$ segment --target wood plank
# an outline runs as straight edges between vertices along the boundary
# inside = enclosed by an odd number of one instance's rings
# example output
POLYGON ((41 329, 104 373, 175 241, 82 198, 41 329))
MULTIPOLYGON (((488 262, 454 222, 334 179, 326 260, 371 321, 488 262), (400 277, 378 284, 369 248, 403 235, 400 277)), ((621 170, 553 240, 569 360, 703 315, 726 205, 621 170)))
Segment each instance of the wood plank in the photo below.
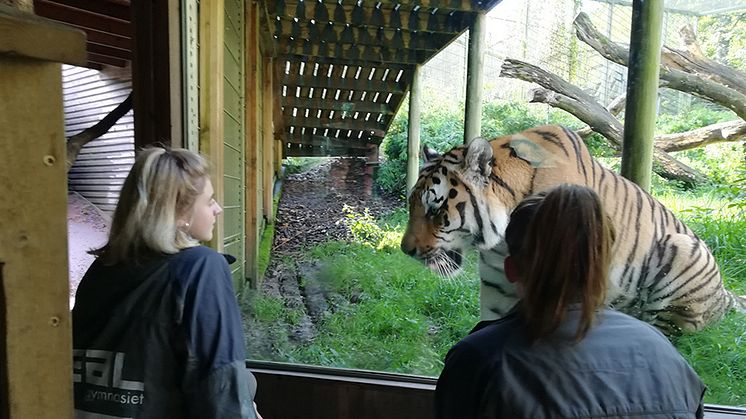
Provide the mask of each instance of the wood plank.
POLYGON ((348 63, 354 65, 358 63, 375 63, 379 64, 386 63, 411 64, 422 64, 434 55, 424 51, 414 50, 395 49, 388 47, 359 47, 354 45, 334 44, 318 44, 311 42, 304 41, 301 45, 278 42, 278 52, 280 57, 287 56, 301 56, 330 58, 333 62, 348 63))
POLYGON ((259 181, 258 173, 261 162, 257 161, 259 143, 257 139, 260 135, 258 110, 261 102, 257 95, 262 87, 262 82, 258 69, 261 62, 259 47, 259 7, 257 2, 250 1, 244 6, 245 12, 245 23, 244 27, 246 80, 245 86, 246 100, 246 133, 246 170, 245 174, 247 197, 246 201, 245 248, 246 267, 245 274, 245 279, 249 280, 252 288, 256 289, 259 283, 258 272, 259 238, 261 233, 258 215, 261 207, 257 201, 261 195, 258 195, 259 181))
POLYGON ((461 30, 446 33, 419 31, 411 31, 407 29, 396 29, 368 26, 354 27, 341 23, 323 23, 307 20, 297 22, 289 18, 283 18, 275 20, 273 26, 273 34, 275 38, 284 41, 293 39, 298 41, 307 39, 335 43, 377 46, 386 45, 398 48, 402 48, 435 51, 440 49, 460 34, 461 30))
POLYGON ((340 139, 326 136, 309 134, 302 135, 290 134, 286 134, 284 139, 283 139, 286 144, 298 144, 321 147, 346 148, 360 150, 367 150, 371 144, 376 145, 375 143, 356 139, 340 139))
MULTIPOLYGON (((131 21, 130 9, 127 5, 104 1, 99 0, 95 1, 85 0, 49 0, 49 2, 66 6, 72 8, 94 13, 126 21, 131 21)), ((40 0, 34 0, 35 4, 40 0)))
MULTIPOLYGON (((216 200, 223 203, 225 195, 225 187, 222 174, 224 170, 223 156, 224 114, 223 110, 224 96, 224 5, 223 0, 214 0, 200 4, 199 23, 200 98, 199 151, 208 156, 216 200)), ((217 217, 215 233, 209 245, 218 251, 224 251, 224 222, 223 217, 217 217)))
POLYGON ((354 119, 350 118, 342 119, 314 118, 310 117, 306 118, 301 116, 291 117, 286 116, 285 121, 288 127, 286 131, 289 131, 289 127, 293 126, 299 129, 300 127, 311 128, 337 130, 335 129, 345 130, 364 131, 368 137, 383 137, 385 134, 385 123, 378 123, 373 117, 368 121, 361 119, 354 119))
POLYGON ((78 30, 41 18, 29 13, 20 12, 8 7, 1 7, 0 14, 0 56, 13 56, 82 66, 86 64, 85 34, 78 30))
POLYGON ((274 158, 275 160, 274 145, 273 114, 274 89, 273 86, 273 61, 271 57, 265 57, 263 60, 263 84, 262 88, 264 104, 263 109, 263 192, 263 214, 268 223, 274 224, 273 203, 273 194, 275 175, 273 168, 274 158))
MULTIPOLYGON (((294 90, 296 86, 307 87, 313 87, 316 89, 324 88, 376 92, 387 92, 401 94, 405 93, 402 82, 382 81, 377 78, 370 80, 362 76, 358 79, 350 78, 340 78, 314 77, 309 71, 304 75, 293 74, 291 75, 282 75, 281 83, 294 90)), ((354 74, 354 71, 349 72, 354 74)))
POLYGON ((86 33, 88 44, 97 44, 132 52, 132 42, 131 38, 124 37, 79 26, 72 24, 66 24, 68 25, 82 30, 86 33))
MULTIPOLYGON (((73 412, 71 318, 70 320, 66 224, 67 192, 65 169, 66 156, 62 114, 61 66, 55 63, 16 59, 0 56, 0 183, 3 197, 0 202, 0 274, 0 318, 3 335, 0 345, 0 415, 6 418, 73 419, 73 412)), ((37 31, 25 26, 25 34, 38 33, 40 38, 32 38, 30 42, 49 41, 43 48, 59 48, 66 43, 54 41, 55 29, 45 34, 43 21, 37 31)), ((84 50, 84 38, 75 36, 79 44, 74 51, 84 50)), ((15 36, 0 27, 1 39, 15 36)), ((51 54, 34 54, 49 59, 51 54)), ((56 55, 67 55, 61 49, 56 55)), ((1 17, 0 22, 8 22, 1 17)))
POLYGON ((105 16, 73 8, 47 0, 35 0, 35 10, 38 15, 62 22, 93 29, 104 32, 110 33, 129 38, 132 37, 133 30, 129 20, 124 20, 105 16))
MULTIPOLYGON (((180 146, 180 139, 172 137, 172 125, 180 125, 180 120, 172 120, 172 106, 180 106, 180 103, 171 103, 172 94, 171 90, 172 70, 170 64, 169 40, 177 33, 170 33, 169 15, 178 11, 169 8, 169 1, 154 2, 147 0, 132 0, 131 4, 133 16, 138 16, 132 28, 135 32, 132 62, 132 87, 135 94, 133 98, 133 107, 135 118, 135 144, 138 149, 155 143, 173 146, 180 146)), ((90 61, 100 62, 98 58, 90 61)), ((177 68, 172 71, 178 72, 177 68)))
POLYGON ((306 1, 303 4, 304 13, 299 13, 298 2, 276 2, 276 7, 270 7, 271 16, 291 19, 296 18, 300 20, 313 19, 319 22, 332 22, 340 24, 348 23, 357 27, 381 27, 394 29, 398 28, 424 32, 454 33, 463 31, 472 20, 472 12, 455 11, 451 14, 445 11, 432 14, 425 10, 414 11, 401 8, 396 12, 393 4, 386 4, 377 8, 368 3, 359 6, 351 4, 340 5, 339 3, 321 3, 306 1))
POLYGON ((105 55, 98 54, 90 52, 88 54, 88 61, 92 63, 113 66, 122 68, 125 67, 128 61, 123 59, 116 58, 105 55))
POLYGON ((285 157, 330 157, 334 156, 345 157, 366 157, 367 153, 367 150, 357 149, 343 148, 309 147, 300 148, 294 147, 282 149, 285 157))
POLYGON ((317 96, 311 99, 307 98, 302 98, 291 96, 281 97, 282 106, 289 108, 295 107, 300 108, 317 109, 353 112, 383 114, 388 116, 396 113, 388 104, 382 103, 377 103, 369 101, 356 101, 350 102, 327 100, 317 96))

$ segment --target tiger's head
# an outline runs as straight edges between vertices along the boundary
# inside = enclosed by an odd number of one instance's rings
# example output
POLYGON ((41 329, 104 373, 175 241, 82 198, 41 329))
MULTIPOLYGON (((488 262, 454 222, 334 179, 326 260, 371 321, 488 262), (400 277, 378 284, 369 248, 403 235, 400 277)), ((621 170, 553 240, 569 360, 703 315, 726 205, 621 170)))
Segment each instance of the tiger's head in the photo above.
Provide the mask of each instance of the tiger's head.
MULTIPOLYGON (((401 251, 421 261, 435 272, 443 276, 452 276, 458 273, 462 265, 464 252, 469 246, 475 246, 479 249, 492 249, 502 242, 511 210, 525 197, 539 190, 547 171, 555 169, 563 163, 558 161, 551 142, 547 143, 530 130, 518 134, 496 138, 490 141, 479 138, 472 140, 468 145, 457 147, 441 155, 427 147, 423 149, 424 163, 420 170, 419 177, 409 197, 409 222, 401 243, 401 251)), ((563 131, 558 127, 540 127, 544 129, 563 131)))

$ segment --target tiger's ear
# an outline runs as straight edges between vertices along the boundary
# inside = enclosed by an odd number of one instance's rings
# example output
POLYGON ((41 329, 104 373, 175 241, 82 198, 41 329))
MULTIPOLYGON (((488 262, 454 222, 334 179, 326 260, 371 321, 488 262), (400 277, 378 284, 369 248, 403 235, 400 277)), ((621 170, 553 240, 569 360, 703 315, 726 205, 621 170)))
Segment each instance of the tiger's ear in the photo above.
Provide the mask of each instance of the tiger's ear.
POLYGON ((556 166, 554 158, 548 150, 524 137, 515 136, 509 141, 508 145, 513 151, 516 157, 526 161, 535 168, 547 168, 556 166))
POLYGON ((481 137, 476 137, 469 142, 466 149, 464 161, 465 167, 466 169, 476 175, 483 177, 487 177, 492 171, 493 150, 491 144, 481 137))
POLYGON ((423 144, 422 151, 422 155, 425 163, 431 162, 431 161, 441 157, 441 154, 440 154, 435 150, 423 144))

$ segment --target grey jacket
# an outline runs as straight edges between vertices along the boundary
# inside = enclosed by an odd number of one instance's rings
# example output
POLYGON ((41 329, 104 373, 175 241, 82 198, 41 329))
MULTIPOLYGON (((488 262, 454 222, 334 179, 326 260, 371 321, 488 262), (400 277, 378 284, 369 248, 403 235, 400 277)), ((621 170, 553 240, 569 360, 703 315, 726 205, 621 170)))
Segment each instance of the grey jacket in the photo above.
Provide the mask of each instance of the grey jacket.
POLYGON ((574 308, 568 311, 565 321, 553 335, 532 345, 526 339, 526 325, 517 310, 500 320, 480 323, 471 334, 454 346, 447 355, 444 368, 436 387, 436 418, 623 418, 703 418, 702 400, 705 387, 695 372, 661 333, 647 324, 619 312, 606 309, 599 314, 599 321, 579 343, 573 345, 573 338, 581 310, 574 308))

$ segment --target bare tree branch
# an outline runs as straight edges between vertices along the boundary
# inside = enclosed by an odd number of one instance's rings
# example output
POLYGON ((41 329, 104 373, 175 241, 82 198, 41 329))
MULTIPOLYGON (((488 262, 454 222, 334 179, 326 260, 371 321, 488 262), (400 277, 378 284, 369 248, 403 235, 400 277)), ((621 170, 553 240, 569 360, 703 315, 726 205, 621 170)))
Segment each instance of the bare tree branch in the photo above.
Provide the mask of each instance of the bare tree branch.
POLYGON ((67 152, 66 171, 69 171, 77 158, 80 151, 84 145, 108 132, 114 124, 132 108, 132 93, 130 93, 126 99, 96 124, 68 138, 67 145, 67 152))
MULTIPOLYGON (((623 125, 591 96, 575 86, 559 77, 536 66, 514 59, 506 59, 503 63, 500 76, 519 79, 538 84, 543 87, 531 90, 530 95, 530 102, 541 102, 567 111, 572 114, 608 139, 614 149, 621 150, 623 139, 623 125)), ((690 184, 696 184, 707 180, 704 176, 695 170, 676 160, 664 151, 656 147, 654 151, 655 164, 654 169, 658 174, 668 179, 678 180, 690 184)))
POLYGON ((668 152, 685 150, 700 147, 709 144, 724 142, 732 142, 746 139, 746 121, 735 120, 711 125, 697 129, 681 133, 669 134, 657 136, 654 140, 656 146, 668 152))
MULTIPOLYGON (((708 79, 663 65, 660 70, 660 78, 668 82, 668 87, 677 90, 697 96, 732 110, 741 118, 746 120, 746 95, 719 83, 708 79)), ((595 29, 586 13, 581 12, 576 18, 574 22, 577 37, 609 60, 624 66, 628 65, 629 50, 624 47, 613 42, 595 29)))

